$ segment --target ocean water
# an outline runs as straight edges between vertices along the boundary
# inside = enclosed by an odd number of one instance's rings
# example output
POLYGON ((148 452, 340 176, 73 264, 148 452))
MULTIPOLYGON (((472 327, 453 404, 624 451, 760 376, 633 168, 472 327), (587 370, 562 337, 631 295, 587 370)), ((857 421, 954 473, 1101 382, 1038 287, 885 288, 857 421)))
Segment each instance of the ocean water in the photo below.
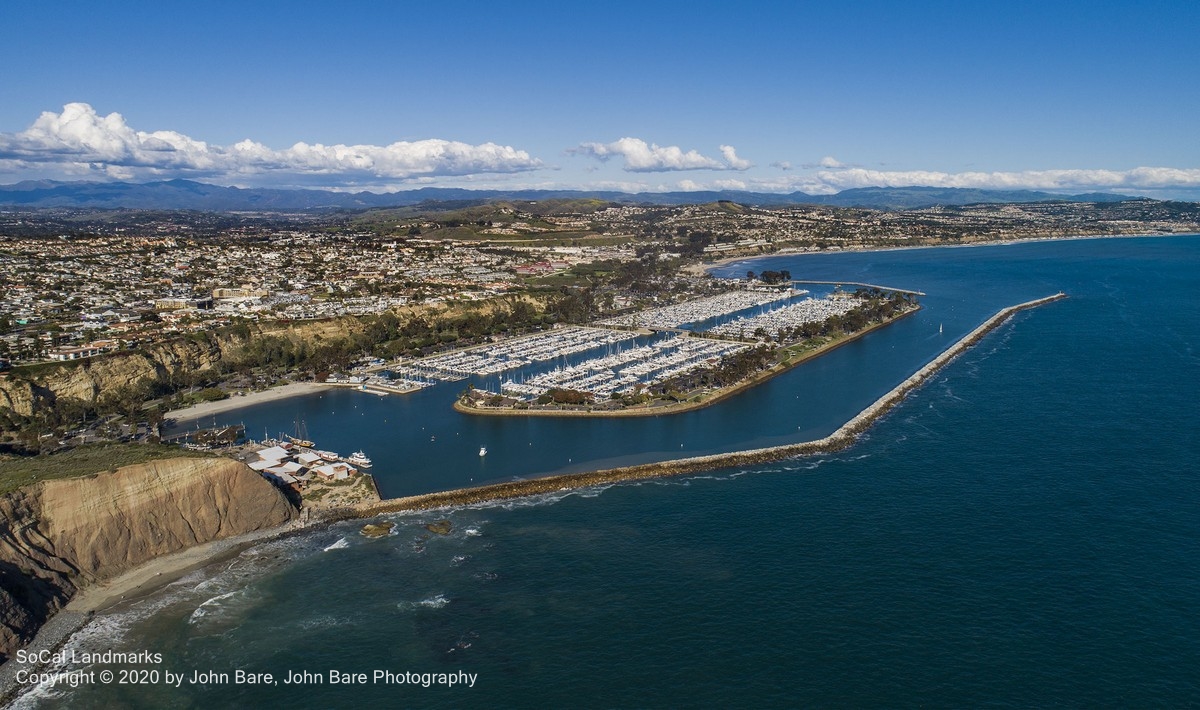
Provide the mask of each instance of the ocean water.
POLYGON ((924 312, 696 416, 610 423, 471 419, 440 413, 446 403, 341 392, 244 414, 283 428, 299 406, 330 441, 368 441, 388 490, 396 493, 655 457, 756 445, 829 432, 1002 306, 1064 290, 1071 298, 1019 315, 939 373, 843 453, 684 477, 581 490, 507 503, 388 518, 398 524, 390 536, 369 541, 352 522, 265 544, 95 620, 68 643, 77 650, 149 650, 164 655, 159 670, 250 672, 457 673, 476 674, 475 686, 365 685, 107 684, 36 690, 18 703, 27 707, 341 707, 350 705, 482 707, 976 707, 1174 707, 1200 704, 1200 351, 1200 237, 1087 240, 988 247, 780 257, 724 267, 727 273, 785 267, 799 278, 866 281, 926 291, 924 312), (422 455, 406 450, 431 436, 464 442, 422 455), (443 517, 453 523, 449 536, 432 535, 422 526, 443 517), (365 407, 353 425, 336 420, 365 407), (481 443, 490 448, 486 463, 474 455, 481 443))

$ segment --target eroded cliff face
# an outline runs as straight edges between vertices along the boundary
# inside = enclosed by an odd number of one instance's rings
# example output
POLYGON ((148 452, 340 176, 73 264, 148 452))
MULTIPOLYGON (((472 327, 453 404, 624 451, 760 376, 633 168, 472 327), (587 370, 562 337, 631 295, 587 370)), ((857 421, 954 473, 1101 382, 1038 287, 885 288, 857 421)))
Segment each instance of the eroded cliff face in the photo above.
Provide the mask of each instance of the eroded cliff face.
MULTIPOLYGON (((44 368, 35 375, 13 374, 6 378, 0 377, 0 410, 9 410, 23 417, 32 416, 40 410, 53 408, 58 400, 71 399, 93 404, 105 393, 111 394, 147 381, 170 382, 175 376, 196 374, 214 367, 221 361, 238 362, 248 342, 242 337, 226 334, 205 339, 180 338, 148 345, 137 350, 116 353, 44 368)), ((363 332, 367 325, 362 318, 347 317, 289 322, 266 322, 253 324, 244 335, 250 342, 263 337, 284 337, 296 343, 318 343, 350 338, 363 332)), ((473 312, 488 315, 513 308, 515 303, 522 302, 540 311, 546 309, 546 300, 525 294, 493 300, 450 305, 442 304, 420 305, 396 309, 392 312, 403 322, 419 317, 435 322, 473 312)))
POLYGON ((85 478, 43 482, 0 497, 0 661, 31 639, 43 622, 83 587, 112 578, 151 559, 196 545, 285 524, 298 514, 280 491, 242 463, 226 459, 181 458, 149 462, 85 478))
POLYGON ((157 344, 140 351, 125 352, 63 365, 31 380, 15 376, 0 380, 0 408, 7 408, 23 416, 29 416, 43 406, 52 406, 56 400, 68 398, 90 403, 95 402, 103 392, 113 392, 127 386, 136 386, 144 380, 166 380, 173 374, 197 372, 213 367, 232 346, 227 342, 207 343, 181 339, 157 344))

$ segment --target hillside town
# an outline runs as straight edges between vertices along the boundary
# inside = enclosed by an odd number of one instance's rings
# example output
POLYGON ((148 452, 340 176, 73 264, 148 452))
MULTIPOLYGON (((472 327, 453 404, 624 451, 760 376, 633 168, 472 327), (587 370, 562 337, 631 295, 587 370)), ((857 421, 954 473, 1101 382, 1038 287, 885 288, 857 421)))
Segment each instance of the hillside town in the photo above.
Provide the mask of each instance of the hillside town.
POLYGON ((437 303, 446 300, 483 300, 520 289, 523 277, 566 270, 579 263, 633 257, 632 250, 611 246, 567 247, 508 247, 501 252, 442 240, 413 239, 357 241, 316 233, 287 232, 264 242, 211 242, 172 238, 3 238, 0 249, 0 357, 16 362, 73 360, 170 337, 226 326, 236 319, 311 320, 382 313, 413 303, 437 303))
MULTIPOLYGON (((791 251, 836 250, 1106 234, 1174 233, 1200 230, 1200 213, 1194 204, 1145 200, 972 205, 889 211, 818 206, 755 207, 728 202, 675 206, 607 203, 594 200, 548 200, 540 202, 460 204, 350 213, 265 213, 260 215, 130 211, 46 210, 0 210, 0 364, 73 360, 229 325, 240 320, 315 320, 382 313, 414 305, 483 300, 539 288, 597 286, 597 276, 650 255, 673 270, 704 260, 791 251)), ((611 311, 645 301, 619 287, 607 295, 611 311)))

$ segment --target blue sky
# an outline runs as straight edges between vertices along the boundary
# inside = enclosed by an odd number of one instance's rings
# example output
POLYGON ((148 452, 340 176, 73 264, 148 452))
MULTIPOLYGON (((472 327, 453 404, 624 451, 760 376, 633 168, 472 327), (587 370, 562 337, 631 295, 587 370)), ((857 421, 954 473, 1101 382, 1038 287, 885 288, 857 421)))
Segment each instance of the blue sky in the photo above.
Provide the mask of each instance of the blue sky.
POLYGON ((45 2, 11 0, 4 5, 5 41, 0 48, 0 183, 42 178, 146 180, 183 177, 221 184, 329 187, 383 191, 433 185, 497 188, 542 187, 660 190, 711 188, 821 192, 871 185, 932 185, 1085 191, 1107 190, 1156 196, 1200 197, 1200 34, 1200 2, 1041 2, 605 3, 45 2))

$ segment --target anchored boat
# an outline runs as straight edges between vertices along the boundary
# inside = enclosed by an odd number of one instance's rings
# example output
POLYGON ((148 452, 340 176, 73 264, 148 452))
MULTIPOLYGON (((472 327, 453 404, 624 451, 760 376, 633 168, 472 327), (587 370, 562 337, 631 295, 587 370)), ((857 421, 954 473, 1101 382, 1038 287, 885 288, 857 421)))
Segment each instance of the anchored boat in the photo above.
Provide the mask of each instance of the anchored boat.
POLYGON ((370 468, 372 465, 372 461, 367 457, 363 451, 356 451, 351 456, 347 457, 346 461, 351 464, 361 468, 370 468))

